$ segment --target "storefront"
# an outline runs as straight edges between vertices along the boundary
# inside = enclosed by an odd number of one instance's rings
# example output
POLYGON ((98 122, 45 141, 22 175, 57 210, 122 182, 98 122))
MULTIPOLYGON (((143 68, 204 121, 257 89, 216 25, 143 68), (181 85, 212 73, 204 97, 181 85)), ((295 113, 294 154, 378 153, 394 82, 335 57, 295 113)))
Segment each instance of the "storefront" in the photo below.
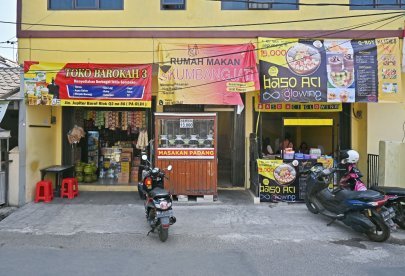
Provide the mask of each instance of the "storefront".
MULTIPOLYGON (((181 133, 167 133, 162 132, 165 127, 169 127, 163 118, 158 119, 155 126, 164 127, 156 132, 157 161, 164 166, 169 159, 175 165, 173 170, 183 174, 184 179, 176 179, 177 185, 175 193, 180 192, 187 195, 215 195, 217 186, 226 187, 245 187, 245 173, 243 169, 245 165, 245 115, 247 111, 244 107, 244 93, 259 90, 259 85, 255 52, 255 46, 251 43, 243 44, 159 44, 158 103, 164 113, 158 116, 174 116, 181 133), (162 158, 168 151, 160 146, 158 140, 162 141, 160 135, 182 135, 180 138, 189 143, 187 150, 181 153, 188 152, 195 142, 197 147, 203 149, 211 139, 208 135, 212 135, 213 143, 208 149, 209 156, 199 155, 194 157, 186 156, 178 156, 176 152, 169 158, 162 158), (194 129, 190 132, 180 128, 180 121, 190 119, 198 123, 197 117, 188 117, 188 113, 198 113, 201 119, 207 116, 212 119, 213 134, 209 134, 207 129, 194 129), (188 169, 184 170, 183 164, 195 164, 203 165, 202 174, 196 174, 190 178, 188 169), (172 51, 174 46, 177 51, 172 51), (176 113, 172 115, 166 113, 176 113), (187 189, 186 185, 191 185, 187 189)), ((184 147, 176 143, 176 136, 172 136, 175 148, 184 147)), ((164 139, 168 138, 169 148, 173 148, 168 137, 163 136, 164 139)))
POLYGON ((151 65, 121 64, 84 64, 72 63, 64 64, 37 62, 25 62, 25 92, 27 104, 39 110, 43 108, 50 108, 51 114, 51 124, 59 125, 62 133, 59 144, 63 165, 75 165, 75 175, 79 182, 79 189, 83 189, 85 184, 101 186, 130 186, 135 187, 138 181, 141 152, 147 150, 151 136, 151 76, 152 70, 151 65), (52 114, 53 110, 60 111, 58 121, 52 114))
POLYGON ((80 183, 84 183, 94 185, 135 185, 138 181, 139 171, 138 167, 140 163, 142 150, 147 150, 148 143, 151 138, 150 131, 150 119, 151 114, 150 109, 118 108, 111 109, 100 107, 63 107, 63 132, 68 133, 72 130, 72 126, 79 126, 83 128, 85 135, 78 144, 69 144, 67 137, 63 144, 63 156, 66 164, 75 164, 75 175, 80 183))
MULTIPOLYGON (((337 155, 336 150, 340 148, 347 148, 347 146, 342 146, 341 135, 341 130, 351 128, 345 125, 345 121, 340 121, 342 105, 338 104, 334 104, 336 108, 335 112, 265 112, 260 114, 260 123, 258 145, 259 151, 257 165, 259 186, 257 188, 260 201, 284 201, 299 202, 304 200, 306 183, 306 177, 300 175, 300 172, 310 169, 314 163, 323 163, 325 167, 331 167, 334 163, 334 159, 337 155)), ((331 108, 331 105, 325 105, 331 108)))
POLYGON ((401 86, 399 56, 400 50, 398 38, 338 40, 330 39, 299 39, 259 38, 260 93, 254 100, 255 132, 251 140, 256 145, 249 150, 257 152, 250 153, 250 166, 252 189, 261 201, 285 201, 294 202, 303 200, 304 179, 300 179, 300 171, 316 162, 322 162, 327 166, 332 166, 338 150, 350 148, 352 144, 344 137, 351 137, 351 125, 348 119, 356 116, 352 107, 353 103, 376 103, 395 99, 401 86))

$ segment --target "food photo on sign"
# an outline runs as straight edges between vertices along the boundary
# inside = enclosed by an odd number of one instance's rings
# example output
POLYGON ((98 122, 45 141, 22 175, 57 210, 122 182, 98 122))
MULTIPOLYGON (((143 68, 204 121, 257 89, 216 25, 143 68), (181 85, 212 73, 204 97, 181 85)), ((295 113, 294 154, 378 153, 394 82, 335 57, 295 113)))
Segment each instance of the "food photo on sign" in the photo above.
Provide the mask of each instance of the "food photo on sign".
POLYGON ((323 102, 340 103, 391 101, 400 101, 401 84, 399 38, 385 38, 353 40, 348 39, 324 40, 296 39, 264 38, 258 37, 258 53, 260 73, 260 104, 306 102, 319 103, 323 102))
POLYGON ((73 106, 110 106, 121 107, 130 106, 151 107, 151 89, 152 69, 152 65, 132 64, 106 64, 84 63, 58 63, 34 61, 24 61, 24 86, 25 98, 28 105, 50 105, 73 106))
POLYGON ((261 103, 283 102, 327 102, 326 96, 327 84, 325 60, 325 52, 322 40, 288 39, 259 38, 259 56, 260 78, 261 91, 260 100, 261 103))
POLYGON ((257 159, 260 187, 260 202, 274 202, 283 201, 292 202, 299 201, 299 189, 298 168, 298 162, 294 161, 290 163, 285 163, 281 160, 273 160, 257 159))

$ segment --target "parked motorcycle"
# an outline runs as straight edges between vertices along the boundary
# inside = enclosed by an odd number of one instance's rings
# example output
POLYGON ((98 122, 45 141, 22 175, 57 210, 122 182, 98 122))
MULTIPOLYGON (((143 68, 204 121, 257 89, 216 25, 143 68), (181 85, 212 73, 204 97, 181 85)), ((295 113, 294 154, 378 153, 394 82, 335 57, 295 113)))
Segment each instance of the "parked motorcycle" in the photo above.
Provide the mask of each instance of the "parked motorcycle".
MULTIPOLYGON (((341 186, 355 191, 368 190, 361 179, 363 175, 362 175, 360 171, 356 166, 359 159, 359 155, 356 151, 352 150, 346 150, 341 152, 340 156, 345 170, 344 174, 340 181, 341 186)), ((398 187, 378 186, 371 186, 370 189, 381 193, 387 196, 388 200, 385 206, 393 208, 395 212, 395 216, 393 220, 401 229, 405 229, 405 188, 398 187)))
MULTIPOLYGON (((168 235, 169 227, 177 221, 173 214, 172 205, 172 196, 168 191, 164 189, 164 179, 167 179, 165 170, 162 170, 157 167, 152 168, 152 166, 146 155, 142 155, 142 159, 148 164, 139 166, 143 168, 142 175, 142 181, 138 183, 138 191, 139 195, 144 202, 146 217, 151 229, 148 233, 153 233, 157 228, 159 236, 159 239, 163 242, 167 241, 168 235)), ((169 165, 166 170, 171 171, 173 166, 169 165)))
POLYGON ((384 207, 387 200, 385 196, 378 192, 370 190, 364 191, 352 191, 348 189, 337 188, 332 191, 328 188, 331 178, 338 169, 336 168, 324 169, 322 163, 317 163, 307 172, 307 176, 305 202, 308 209, 311 213, 325 215, 333 220, 328 225, 337 220, 341 221, 355 230, 362 233, 366 234, 371 241, 382 242, 388 239, 390 235, 391 228, 395 226, 392 220, 395 214, 393 209, 384 207))

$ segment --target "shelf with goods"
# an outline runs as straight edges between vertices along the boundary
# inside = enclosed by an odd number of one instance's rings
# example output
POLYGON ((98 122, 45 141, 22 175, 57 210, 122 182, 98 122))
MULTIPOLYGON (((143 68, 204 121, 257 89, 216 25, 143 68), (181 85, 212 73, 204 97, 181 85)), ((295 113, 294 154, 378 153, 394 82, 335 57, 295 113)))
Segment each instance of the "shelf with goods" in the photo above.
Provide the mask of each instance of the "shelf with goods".
POLYGON ((138 167, 133 167, 133 162, 136 164, 140 158, 140 150, 136 149, 136 145, 141 133, 147 129, 148 115, 146 111, 115 111, 99 109, 95 110, 80 108, 75 109, 75 123, 78 125, 83 125, 86 135, 87 142, 82 147, 81 163, 93 163, 97 165, 97 184, 128 184, 138 181, 138 167), (93 133, 98 133, 97 142, 95 141, 93 133))

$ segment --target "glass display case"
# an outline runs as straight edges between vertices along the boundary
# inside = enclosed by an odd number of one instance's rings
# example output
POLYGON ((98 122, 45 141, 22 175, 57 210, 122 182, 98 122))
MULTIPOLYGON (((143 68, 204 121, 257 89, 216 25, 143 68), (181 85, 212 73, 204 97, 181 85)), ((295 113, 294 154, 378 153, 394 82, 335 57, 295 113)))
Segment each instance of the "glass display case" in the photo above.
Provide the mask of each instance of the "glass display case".
POLYGON ((215 143, 214 138, 214 118, 162 118, 159 123, 158 140, 158 148, 213 148, 215 143))
POLYGON ((169 190, 173 195, 217 195, 217 120, 216 113, 155 113, 155 158, 157 167, 164 168, 171 164, 174 168, 169 174, 170 181, 165 181, 165 188, 169 190))
POLYGON ((203 159, 214 159, 216 155, 216 113, 158 113, 154 115, 156 119, 155 124, 156 134, 155 132, 156 142, 155 146, 157 149, 156 153, 157 158, 166 158, 203 159))

